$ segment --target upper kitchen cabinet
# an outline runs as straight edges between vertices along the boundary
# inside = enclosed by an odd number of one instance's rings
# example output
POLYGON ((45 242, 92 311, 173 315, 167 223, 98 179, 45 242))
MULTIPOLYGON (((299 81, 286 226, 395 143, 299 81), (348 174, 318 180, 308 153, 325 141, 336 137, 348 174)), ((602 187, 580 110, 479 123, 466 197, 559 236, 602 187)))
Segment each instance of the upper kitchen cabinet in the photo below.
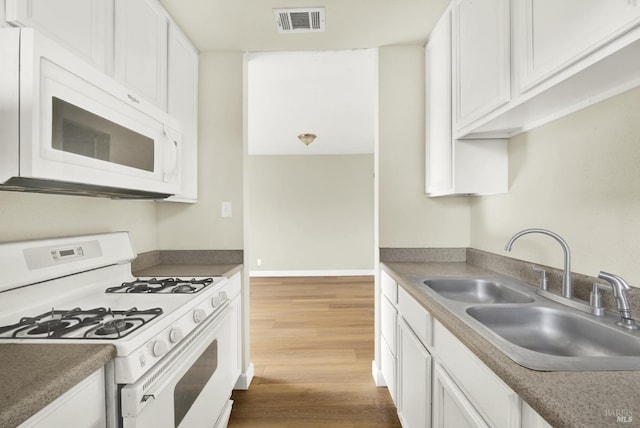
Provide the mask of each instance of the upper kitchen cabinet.
POLYGON ((112 65, 111 54, 113 47, 112 41, 113 17, 113 1, 107 0, 5 0, 5 20, 12 25, 35 28, 69 48, 77 55, 104 72, 109 72, 112 65))
POLYGON ((179 121, 182 138, 182 193, 168 199, 169 201, 196 202, 197 198, 198 185, 197 181, 198 177, 198 67, 199 61, 198 52, 188 39, 173 22, 169 27, 168 56, 168 114, 179 121))
MULTIPOLYGON (((512 42, 511 75, 511 101, 483 115, 457 133, 457 138, 476 138, 509 137, 536 127, 640 85, 640 4, 635 0, 564 0, 560 2, 552 0, 524 0, 512 2, 510 37, 512 42)), ((507 27, 504 34, 509 34, 507 27)))
POLYGON ((454 0, 452 8, 452 61, 454 88, 453 106, 455 117, 455 131, 463 129, 475 120, 506 104, 510 99, 510 15, 509 0, 454 0))
POLYGON ((167 106, 167 43, 168 19, 166 13, 156 1, 148 0, 115 0, 115 43, 114 56, 115 78, 136 93, 130 95, 131 101, 135 103, 143 102, 138 96, 164 110, 167 106))
MULTIPOLYGON (((430 196, 503 193, 508 189, 508 156, 506 139, 461 140, 453 137, 453 130, 456 121, 452 119, 452 97, 456 97, 457 85, 452 87, 452 30, 452 10, 448 8, 432 32, 425 49, 426 88, 426 148, 425 152, 426 174, 426 193, 430 196)), ((474 95, 474 101, 478 107, 484 102, 474 95)), ((456 64, 465 63, 466 59, 457 60, 456 64)), ((484 103, 486 109, 490 103, 484 103)))
POLYGON ((527 0, 515 2, 516 51, 519 68, 519 92, 525 92, 603 47, 638 24, 640 16, 640 8, 635 0, 564 0, 560 2, 552 0, 527 0))
POLYGON ((425 84, 426 96, 426 194, 440 194, 453 192, 453 154, 451 110, 451 14, 448 8, 432 32, 425 50, 425 58, 426 80, 425 84))

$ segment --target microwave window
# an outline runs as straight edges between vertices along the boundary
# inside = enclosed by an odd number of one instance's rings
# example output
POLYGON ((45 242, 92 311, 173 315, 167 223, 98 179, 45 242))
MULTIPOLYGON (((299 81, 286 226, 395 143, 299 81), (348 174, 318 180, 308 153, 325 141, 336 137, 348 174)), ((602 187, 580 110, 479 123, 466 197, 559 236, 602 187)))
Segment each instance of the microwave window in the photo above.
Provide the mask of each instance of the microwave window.
POLYGON ((52 145, 53 149, 138 169, 153 172, 154 168, 154 140, 64 101, 52 96, 52 145))

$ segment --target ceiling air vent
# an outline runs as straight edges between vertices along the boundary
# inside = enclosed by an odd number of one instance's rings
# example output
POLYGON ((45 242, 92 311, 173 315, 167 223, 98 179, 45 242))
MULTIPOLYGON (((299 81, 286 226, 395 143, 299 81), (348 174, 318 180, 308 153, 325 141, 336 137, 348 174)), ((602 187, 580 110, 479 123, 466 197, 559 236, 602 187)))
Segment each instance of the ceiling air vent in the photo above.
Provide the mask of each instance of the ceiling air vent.
POLYGON ((273 9, 277 24, 279 33, 292 33, 315 32, 324 32, 325 24, 325 12, 324 8, 296 8, 292 9, 273 9))

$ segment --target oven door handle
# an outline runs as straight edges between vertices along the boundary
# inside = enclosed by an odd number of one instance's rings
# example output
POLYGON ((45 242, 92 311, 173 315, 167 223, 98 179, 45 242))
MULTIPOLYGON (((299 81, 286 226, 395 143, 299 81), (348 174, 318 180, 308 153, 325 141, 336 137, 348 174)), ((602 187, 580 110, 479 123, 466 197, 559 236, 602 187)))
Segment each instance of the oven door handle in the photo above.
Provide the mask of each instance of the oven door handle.
POLYGON ((202 353, 216 337, 218 329, 231 313, 228 302, 225 302, 215 315, 204 321, 198 329, 193 331, 183 340, 183 344, 171 350, 164 358, 142 377, 134 383, 124 386, 121 391, 122 417, 132 417, 138 415, 150 401, 150 399, 161 395, 162 391, 175 381, 174 375, 176 371, 183 367, 192 365, 202 353))

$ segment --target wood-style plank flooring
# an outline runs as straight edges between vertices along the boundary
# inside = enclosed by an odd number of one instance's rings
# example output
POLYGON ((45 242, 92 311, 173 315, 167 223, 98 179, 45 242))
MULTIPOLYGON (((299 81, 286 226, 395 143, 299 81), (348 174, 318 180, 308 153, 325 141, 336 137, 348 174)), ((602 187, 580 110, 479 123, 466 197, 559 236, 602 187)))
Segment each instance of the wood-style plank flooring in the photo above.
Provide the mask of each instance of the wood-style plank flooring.
POLYGON ((248 391, 233 391, 234 404, 229 427, 400 427, 396 411, 386 388, 378 388, 374 385, 371 370, 371 362, 374 356, 374 290, 373 277, 317 277, 311 278, 251 278, 251 358, 255 366, 255 376, 248 391))

